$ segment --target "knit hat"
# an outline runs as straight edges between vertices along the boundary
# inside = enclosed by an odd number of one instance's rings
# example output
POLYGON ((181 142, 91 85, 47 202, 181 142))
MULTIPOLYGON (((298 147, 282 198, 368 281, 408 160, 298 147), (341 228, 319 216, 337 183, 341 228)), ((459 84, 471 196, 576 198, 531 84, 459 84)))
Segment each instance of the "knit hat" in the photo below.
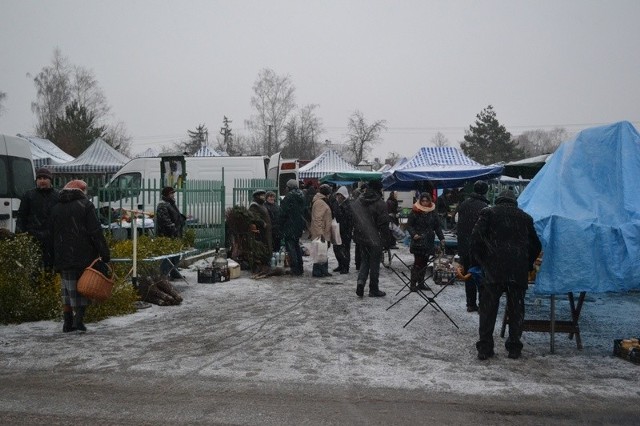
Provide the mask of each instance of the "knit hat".
POLYGON ((514 192, 510 190, 505 190, 500 193, 496 199, 496 204, 509 203, 516 204, 517 206, 517 198, 514 192))
POLYGON ((70 181, 65 185, 63 189, 71 189, 80 190, 84 192, 87 188, 87 183, 82 180, 74 180, 70 181))
POLYGON ((343 186, 340 186, 336 192, 336 194, 341 194, 346 199, 350 198, 349 197, 349 194, 347 188, 343 186))
POLYGON ((36 179, 40 177, 48 178, 49 180, 53 181, 53 177, 52 172, 48 169, 44 167, 37 169, 36 174, 36 179))
POLYGON ((327 196, 331 194, 331 186, 330 186, 327 184, 321 184, 319 188, 319 192, 324 195, 327 196))
POLYGON ((262 189, 258 189, 254 191, 252 195, 254 199, 255 198, 258 197, 258 196, 266 194, 266 191, 262 189))
POLYGON ((286 184, 287 188, 292 189, 300 187, 298 181, 294 179, 290 179, 286 184))
POLYGON ((479 180, 474 183, 473 190, 476 193, 480 195, 485 195, 488 191, 488 184, 483 181, 479 180))
POLYGON ((176 192, 174 188, 170 186, 168 186, 163 188, 161 193, 163 197, 168 197, 171 193, 175 193, 176 192))

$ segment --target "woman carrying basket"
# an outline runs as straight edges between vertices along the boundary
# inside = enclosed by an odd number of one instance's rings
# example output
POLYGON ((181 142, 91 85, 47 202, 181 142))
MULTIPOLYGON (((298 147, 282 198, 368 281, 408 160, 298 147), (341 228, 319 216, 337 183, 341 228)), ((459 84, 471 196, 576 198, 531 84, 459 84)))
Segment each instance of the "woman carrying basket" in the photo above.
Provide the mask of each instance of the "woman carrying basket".
POLYGON ((83 272, 97 257, 101 257, 103 262, 110 262, 110 254, 94 205, 86 196, 87 184, 81 180, 73 180, 68 182, 60 193, 59 203, 53 208, 51 216, 53 241, 54 263, 55 270, 61 273, 62 285, 63 317, 64 317, 63 332, 79 331, 85 332, 86 328, 83 322, 86 307, 91 301, 77 292, 77 282, 83 272))

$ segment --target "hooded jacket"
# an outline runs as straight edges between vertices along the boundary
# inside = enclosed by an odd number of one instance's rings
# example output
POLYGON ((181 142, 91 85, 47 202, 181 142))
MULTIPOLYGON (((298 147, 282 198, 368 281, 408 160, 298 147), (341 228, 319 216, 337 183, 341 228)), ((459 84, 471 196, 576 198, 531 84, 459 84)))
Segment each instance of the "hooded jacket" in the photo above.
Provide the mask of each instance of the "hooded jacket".
POLYGON ((541 244, 535 231, 532 217, 519 208, 514 197, 505 197, 501 196, 496 199, 496 205, 492 207, 486 207, 480 212, 480 216, 473 229, 470 242, 471 253, 484 269, 486 281, 485 285, 492 283, 506 283, 522 288, 526 288, 528 283, 528 271, 532 270, 534 263, 541 249, 541 244))
POLYGON ((444 240, 444 235, 442 231, 440 221, 433 205, 425 211, 422 210, 418 200, 414 205, 408 217, 406 230, 409 232, 411 239, 410 252, 417 255, 425 255, 434 253, 435 249, 434 244, 436 234, 440 240, 444 240), (417 234, 423 238, 414 239, 417 234))
POLYGON ((53 238, 54 260, 55 271, 74 270, 82 271, 98 257, 106 262, 110 262, 110 253, 93 203, 87 199, 82 191, 75 189, 64 189, 60 192, 59 201, 53 208, 51 215, 51 229, 53 238))

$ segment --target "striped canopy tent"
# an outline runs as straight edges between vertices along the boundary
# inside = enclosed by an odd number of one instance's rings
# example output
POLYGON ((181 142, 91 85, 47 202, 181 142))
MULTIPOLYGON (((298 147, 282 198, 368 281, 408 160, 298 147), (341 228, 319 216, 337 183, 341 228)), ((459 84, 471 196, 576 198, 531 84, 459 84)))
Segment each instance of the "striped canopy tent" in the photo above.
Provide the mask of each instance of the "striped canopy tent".
POLYGON ((298 174, 300 179, 320 179, 327 175, 334 173, 345 172, 356 172, 360 171, 356 167, 349 163, 340 156, 336 150, 328 150, 307 164, 300 168, 298 174))
POLYGON ((429 181, 436 188, 456 188, 479 179, 484 180, 501 176, 504 166, 496 164, 485 166, 465 156, 461 150, 451 147, 422 147, 415 156, 405 163, 390 171, 383 179, 384 190, 412 190, 420 188, 420 182, 429 181))
POLYGON ((112 174, 118 171, 130 159, 114 149, 101 139, 96 139, 83 153, 74 160, 67 163, 50 167, 53 173, 58 174, 112 174))
POLYGON ((210 157, 227 156, 227 154, 226 153, 222 153, 214 149, 209 147, 208 145, 203 145, 197 152, 192 155, 195 157, 210 157))
POLYGON ((63 164, 68 162, 74 160, 74 157, 68 154, 61 149, 50 140, 31 136, 27 136, 17 135, 30 141, 30 147, 34 166, 37 168, 45 166, 63 164))

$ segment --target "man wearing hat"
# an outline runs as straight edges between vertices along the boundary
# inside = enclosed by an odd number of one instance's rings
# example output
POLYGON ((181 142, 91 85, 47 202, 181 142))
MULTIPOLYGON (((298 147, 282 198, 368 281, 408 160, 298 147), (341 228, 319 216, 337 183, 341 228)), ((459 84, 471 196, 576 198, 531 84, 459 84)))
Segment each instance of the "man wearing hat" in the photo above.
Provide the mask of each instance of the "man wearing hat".
POLYGON ((259 258, 262 268, 262 273, 270 271, 270 262, 272 254, 273 243, 272 238, 272 225, 268 210, 265 205, 266 197, 266 191, 262 189, 259 189, 254 191, 252 196, 253 200, 249 207, 249 211, 253 213, 255 217, 255 224, 259 232, 256 239, 264 244, 265 248, 264 254, 259 258))
POLYGON ((50 216, 53 206, 59 202, 59 191, 53 188, 53 176, 50 170, 43 167, 36 170, 36 187, 26 192, 21 201, 17 215, 16 228, 16 233, 25 232, 37 239, 40 245, 42 253, 42 259, 45 269, 51 269, 53 265, 53 260, 52 239, 50 227, 50 216))
POLYGON ((509 358, 516 359, 520 357, 523 345, 520 341, 524 319, 524 298, 528 284, 528 272, 533 270, 534 263, 541 250, 541 244, 535 231, 532 217, 518 207, 515 194, 508 190, 500 193, 494 207, 483 208, 472 232, 470 243, 470 253, 483 269, 485 280, 480 300, 479 315, 479 339, 476 345, 479 360, 486 360, 494 355, 494 343, 493 336, 501 295, 506 292, 507 296, 506 310, 509 321, 509 335, 505 343, 509 358))
MULTIPOLYGON (((156 233, 158 236, 178 239, 183 236, 183 231, 186 220, 186 217, 180 213, 175 200, 175 188, 168 186, 161 189, 162 200, 158 205, 156 209, 155 221, 156 227, 156 233)), ((182 275, 177 271, 177 264, 180 260, 179 256, 168 259, 164 259, 160 265, 162 275, 167 275, 171 279, 181 279, 182 275)))
POLYGON ((287 193, 281 203, 280 210, 280 227, 284 241, 285 247, 289 255, 291 272, 292 275, 300 276, 303 275, 303 264, 302 251, 299 241, 306 227, 306 222, 304 217, 305 203, 304 194, 299 188, 299 184, 294 178, 287 182, 287 193))
MULTIPOLYGON (((457 248, 461 259, 463 271, 463 275, 468 273, 471 267, 477 265, 477 262, 472 259, 469 249, 469 241, 474 226, 479 216, 482 209, 488 206, 489 201, 484 197, 488 190, 488 186, 486 182, 478 180, 474 184, 473 189, 473 193, 459 205, 456 212, 457 220, 457 248)), ((466 302, 467 312, 474 312, 478 311, 478 305, 476 301, 478 292, 475 281, 469 280, 465 282, 466 302)))

